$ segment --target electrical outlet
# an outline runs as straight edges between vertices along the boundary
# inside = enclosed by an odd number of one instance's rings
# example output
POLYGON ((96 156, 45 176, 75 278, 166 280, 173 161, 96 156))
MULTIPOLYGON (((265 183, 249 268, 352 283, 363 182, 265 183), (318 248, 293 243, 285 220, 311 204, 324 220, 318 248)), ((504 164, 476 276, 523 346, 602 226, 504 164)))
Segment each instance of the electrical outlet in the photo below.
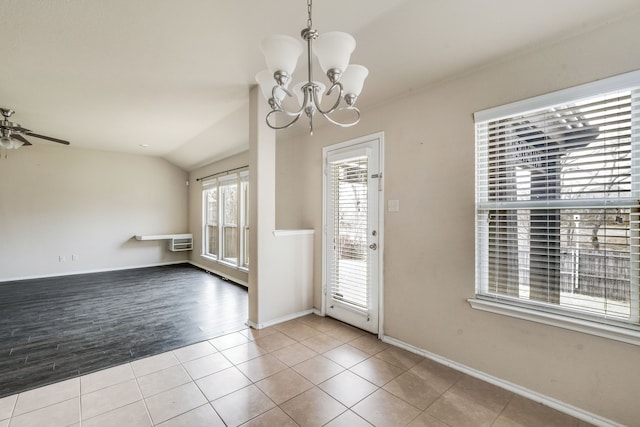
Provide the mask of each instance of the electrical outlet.
POLYGON ((59 255, 59 262, 64 262, 66 261, 66 257, 63 255, 59 255))

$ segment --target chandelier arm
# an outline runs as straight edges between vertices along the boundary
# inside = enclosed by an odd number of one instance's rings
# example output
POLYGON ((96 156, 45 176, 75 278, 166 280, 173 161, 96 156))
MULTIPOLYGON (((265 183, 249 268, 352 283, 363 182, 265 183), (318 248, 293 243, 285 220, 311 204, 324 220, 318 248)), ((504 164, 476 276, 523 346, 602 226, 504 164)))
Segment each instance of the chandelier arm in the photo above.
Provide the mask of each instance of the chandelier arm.
POLYGON ((337 110, 340 103, 343 98, 343 91, 342 86, 339 82, 335 82, 325 94, 330 95, 331 91, 336 87, 340 88, 339 94, 334 104, 327 110, 322 110, 316 97, 314 95, 314 103, 317 110, 319 112, 326 117, 327 114, 330 114, 337 110))
POLYGON ((302 115, 302 111, 300 111, 297 115, 290 113, 288 113, 284 110, 272 110, 266 115, 266 119, 265 119, 267 124, 271 129, 278 130, 285 129, 290 127, 294 125, 301 116, 302 115), (284 113, 290 116, 294 116, 294 117, 290 122, 286 124, 281 126, 273 125, 270 122, 270 117, 275 113, 284 113))
POLYGON ((301 115, 304 111, 303 107, 300 110, 293 112, 287 110, 281 107, 277 107, 279 108, 273 108, 271 112, 269 113, 274 113, 278 112, 290 117, 297 116, 301 115))
POLYGON ((342 127, 350 127, 355 125, 360 122, 361 114, 357 107, 346 107, 335 110, 333 110, 328 113, 320 112, 324 118, 333 124, 342 127), (347 123, 342 123, 333 119, 328 115, 336 111, 342 111, 347 110, 354 111, 357 116, 355 121, 347 123))
POLYGON ((276 112, 280 112, 288 116, 300 116, 304 110, 304 107, 306 104, 307 97, 305 92, 305 101, 300 109, 296 111, 292 112, 287 110, 283 108, 281 103, 276 96, 276 90, 283 90, 288 97, 293 97, 293 94, 287 89, 279 85, 275 85, 272 90, 272 98, 273 102, 272 106, 271 103, 272 110, 269 114, 276 112))
POLYGON ((272 91, 272 96, 274 99, 278 99, 276 96, 276 91, 278 90, 282 90, 287 96, 291 97, 294 95, 288 89, 283 86, 277 84, 273 86, 272 91))

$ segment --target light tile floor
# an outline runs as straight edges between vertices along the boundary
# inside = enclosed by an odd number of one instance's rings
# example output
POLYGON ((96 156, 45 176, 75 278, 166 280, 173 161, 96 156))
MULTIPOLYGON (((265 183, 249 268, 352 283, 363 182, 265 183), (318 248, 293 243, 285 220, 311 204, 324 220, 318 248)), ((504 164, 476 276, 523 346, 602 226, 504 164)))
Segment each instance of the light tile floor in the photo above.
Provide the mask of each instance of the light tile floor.
POLYGON ((417 355, 383 343, 371 335, 331 319, 311 315, 261 330, 245 330, 137 361, 0 399, 0 427, 47 426, 161 426, 165 427, 230 426, 370 426, 584 426, 588 424, 417 355))

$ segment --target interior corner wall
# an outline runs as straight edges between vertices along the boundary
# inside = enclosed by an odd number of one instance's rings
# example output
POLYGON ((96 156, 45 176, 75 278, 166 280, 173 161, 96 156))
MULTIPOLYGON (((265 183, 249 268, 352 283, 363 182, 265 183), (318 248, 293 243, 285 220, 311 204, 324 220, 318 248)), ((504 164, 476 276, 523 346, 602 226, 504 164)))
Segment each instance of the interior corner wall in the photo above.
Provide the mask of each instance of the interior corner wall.
POLYGON ((9 151, 0 160, 0 281, 137 267, 187 261, 186 253, 168 251, 166 241, 137 241, 133 236, 137 234, 187 233, 187 201, 186 172, 162 159, 155 157, 81 149, 73 147, 49 146, 44 143, 9 151))
MULTIPOLYGON (((608 339, 472 309, 466 300, 474 296, 474 112, 622 73, 640 69, 640 14, 635 14, 580 35, 512 57, 364 111, 359 125, 346 129, 330 126, 318 126, 322 119, 316 120, 314 136, 278 132, 278 168, 277 193, 280 228, 311 226, 322 236, 322 147, 380 131, 384 131, 385 151, 384 183, 386 199, 400 200, 400 212, 385 212, 384 233, 384 330, 386 335, 477 370, 624 425, 637 425, 640 388, 639 347, 608 339)), ((322 240, 318 238, 315 244, 314 271, 314 305, 320 309, 322 294, 322 240)))
POLYGON ((203 256, 203 216, 202 185, 197 179, 210 175, 228 171, 229 170, 249 165, 249 151, 244 152, 199 168, 189 173, 189 229, 193 236, 193 248, 190 259, 193 264, 213 272, 231 280, 236 281, 246 286, 248 282, 248 273, 215 261, 209 259, 203 256))

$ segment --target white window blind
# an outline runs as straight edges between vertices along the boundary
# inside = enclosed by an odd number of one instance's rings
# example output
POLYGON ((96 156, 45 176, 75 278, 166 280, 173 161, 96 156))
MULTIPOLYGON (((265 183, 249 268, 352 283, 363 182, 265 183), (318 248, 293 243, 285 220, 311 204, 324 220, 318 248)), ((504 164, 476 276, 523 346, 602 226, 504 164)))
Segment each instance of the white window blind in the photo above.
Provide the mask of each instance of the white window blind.
POLYGON ((639 323, 639 286, 640 178, 638 161, 640 144, 640 73, 584 86, 476 114, 476 291, 477 297, 510 304, 517 304, 576 317, 635 328, 639 323))
POLYGON ((333 243, 333 261, 329 281, 331 285, 329 290, 331 298, 360 311, 367 311, 369 306, 368 285, 368 251, 367 247, 368 225, 368 190, 367 186, 368 162, 367 156, 353 158, 341 159, 329 159, 328 165, 329 183, 334 198, 330 202, 333 215, 333 236, 330 236, 333 243))

